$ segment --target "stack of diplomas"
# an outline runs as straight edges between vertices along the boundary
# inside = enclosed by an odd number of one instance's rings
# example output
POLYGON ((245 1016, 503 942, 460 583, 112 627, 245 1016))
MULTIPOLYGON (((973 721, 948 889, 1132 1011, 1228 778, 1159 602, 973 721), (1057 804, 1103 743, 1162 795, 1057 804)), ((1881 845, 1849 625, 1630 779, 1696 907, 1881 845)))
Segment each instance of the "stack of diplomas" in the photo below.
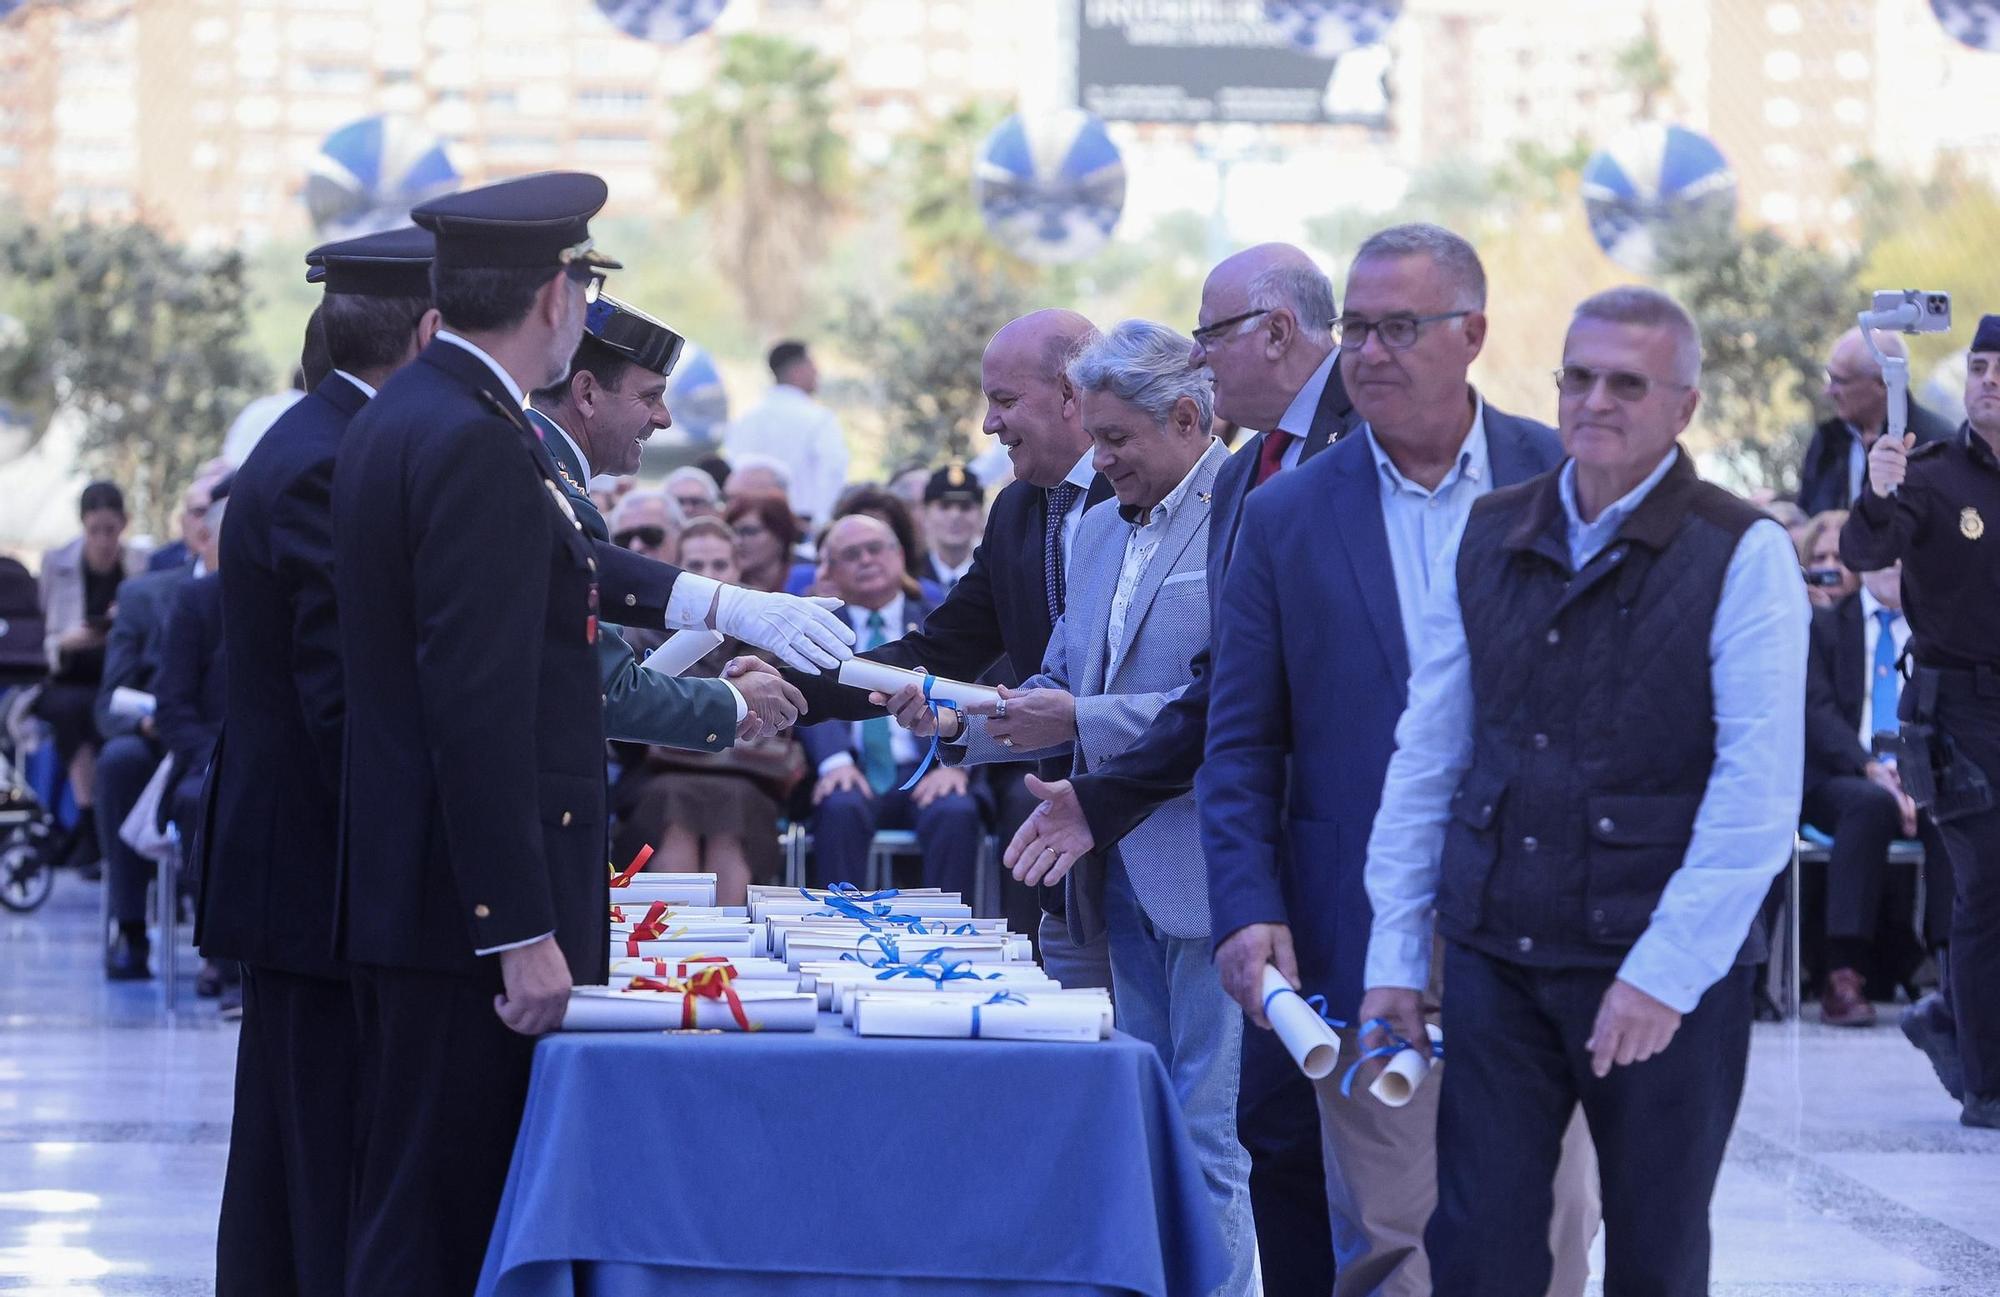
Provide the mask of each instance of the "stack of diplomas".
POLYGON ((745 908, 717 907, 712 875, 634 874, 611 892, 609 985, 574 989, 564 1029, 574 1031, 814 1031, 821 1013, 834 1014, 859 1036, 1068 1041, 1104 1040, 1113 1026, 1109 995, 1099 990, 1065 990, 1032 961, 1032 942, 997 919, 978 919, 958 894, 932 889, 890 890, 867 895, 849 886, 822 889, 752 886, 745 908))

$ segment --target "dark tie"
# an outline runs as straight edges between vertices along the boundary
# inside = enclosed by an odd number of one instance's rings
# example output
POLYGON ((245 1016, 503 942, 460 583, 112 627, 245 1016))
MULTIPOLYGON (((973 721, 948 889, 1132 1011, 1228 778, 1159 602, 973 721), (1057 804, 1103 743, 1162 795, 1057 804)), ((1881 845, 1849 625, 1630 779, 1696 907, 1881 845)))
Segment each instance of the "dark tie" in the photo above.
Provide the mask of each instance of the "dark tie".
POLYGON ((1044 560, 1047 606, 1052 624, 1061 617, 1066 601, 1066 586, 1062 540, 1064 518, 1084 488, 1065 482, 1046 490, 1046 510, 1044 560))
POLYGON ((1281 469, 1284 456, 1293 439, 1292 434, 1280 429, 1275 429, 1266 433, 1260 448, 1253 487, 1262 484, 1281 469))
POLYGON ((1874 615, 1878 621, 1878 638, 1873 656, 1871 688, 1871 727, 1874 732, 1893 734, 1899 732, 1898 709, 1898 687, 1900 682, 1895 667, 1897 656, 1893 627, 1900 613, 1886 608, 1876 609, 1874 615))

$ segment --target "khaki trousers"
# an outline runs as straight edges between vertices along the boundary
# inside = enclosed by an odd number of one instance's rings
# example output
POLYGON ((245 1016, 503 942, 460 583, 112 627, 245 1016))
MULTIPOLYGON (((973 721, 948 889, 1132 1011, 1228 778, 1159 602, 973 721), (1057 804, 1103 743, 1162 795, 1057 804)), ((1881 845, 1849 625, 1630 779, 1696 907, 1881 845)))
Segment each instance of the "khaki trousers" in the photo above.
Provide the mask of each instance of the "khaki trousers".
MULTIPOLYGON (((1341 1067, 1316 1084, 1337 1273, 1333 1297, 1430 1297, 1430 1265, 1423 1247, 1424 1231, 1438 1198, 1435 1136, 1443 1061, 1438 1061, 1407 1107, 1395 1110, 1373 1098, 1358 1078, 1351 1097, 1340 1095, 1340 1080, 1362 1051, 1353 1030, 1341 1030, 1341 1067)), ((1597 1161, 1580 1107, 1566 1132, 1556 1177, 1549 1245, 1555 1262, 1548 1297, 1582 1297, 1589 1274, 1589 1252, 1601 1219, 1597 1161)))

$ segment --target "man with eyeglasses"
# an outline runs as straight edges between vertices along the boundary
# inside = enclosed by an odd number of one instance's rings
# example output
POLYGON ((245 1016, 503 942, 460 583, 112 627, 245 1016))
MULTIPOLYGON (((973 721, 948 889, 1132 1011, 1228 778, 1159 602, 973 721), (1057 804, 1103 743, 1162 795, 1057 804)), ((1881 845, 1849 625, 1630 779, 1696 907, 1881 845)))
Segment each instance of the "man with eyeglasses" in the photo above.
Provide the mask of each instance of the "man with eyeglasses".
POLYGON ((669 472, 663 484, 663 489, 679 508, 683 517, 690 520, 702 516, 720 516, 722 509, 722 492, 715 479, 699 467, 687 465, 669 472))
POLYGON ((687 518, 670 495, 660 490, 635 490, 620 500, 614 508, 608 523, 613 543, 649 558, 664 562, 670 561, 677 548, 678 539, 687 518))
POLYGON ((1756 507, 1701 479, 1677 441, 1699 405, 1701 341, 1685 310, 1657 290, 1633 287, 1598 293, 1576 308, 1557 377, 1565 466, 1475 502, 1453 562, 1437 567, 1365 869, 1372 924, 1360 1017, 1365 1048, 1424 1037, 1423 992, 1432 975, 1433 926, 1444 940, 1443 1063, 1437 1087, 1438 1205, 1424 1236, 1436 1292, 1540 1297, 1552 1280, 1549 1239, 1564 1132, 1581 1106, 1599 1157, 1606 1240, 1605 1291, 1696 1297, 1708 1292, 1710 1199, 1742 1090, 1750 1032, 1752 967, 1765 953, 1754 922, 1772 879, 1790 857, 1801 799, 1808 608, 1789 537, 1756 507))
MULTIPOLYGON (((1886 425, 1888 394, 1882 374, 1858 327, 1843 333, 1833 346, 1826 365, 1824 394, 1834 416, 1818 424, 1801 463, 1797 501, 1809 517, 1830 510, 1851 508, 1863 495, 1868 478, 1867 454, 1886 425)), ((1948 439, 1953 431, 1949 423, 1911 398, 1907 398, 1907 429, 1919 444, 1948 439)), ((1901 357, 1908 353, 1899 334, 1876 332, 1875 343, 1886 355, 1901 357)))
MULTIPOLYGON (((1271 965, 1303 993, 1323 995, 1343 1028, 1343 1052, 1357 1058, 1368 917, 1362 850, 1390 755, 1412 660, 1424 650, 1421 614, 1437 566, 1450 560, 1474 501, 1499 486, 1524 481, 1560 462, 1554 431, 1486 404, 1467 377, 1486 340, 1486 274, 1467 241, 1435 225, 1410 224, 1379 231, 1361 245, 1349 270, 1345 308, 1335 323, 1341 378, 1361 421, 1351 436, 1249 498, 1218 615, 1205 761, 1197 777, 1221 979, 1255 1025, 1264 1029, 1262 976, 1271 965)), ((1421 1234, 1435 1204, 1435 1087, 1397 1111, 1333 1077, 1317 1085, 1315 1097, 1336 1263, 1335 1293, 1417 1297, 1432 1290, 1421 1234)), ((1586 1199, 1566 1215, 1564 1295, 1582 1292, 1592 1221, 1586 1199)))

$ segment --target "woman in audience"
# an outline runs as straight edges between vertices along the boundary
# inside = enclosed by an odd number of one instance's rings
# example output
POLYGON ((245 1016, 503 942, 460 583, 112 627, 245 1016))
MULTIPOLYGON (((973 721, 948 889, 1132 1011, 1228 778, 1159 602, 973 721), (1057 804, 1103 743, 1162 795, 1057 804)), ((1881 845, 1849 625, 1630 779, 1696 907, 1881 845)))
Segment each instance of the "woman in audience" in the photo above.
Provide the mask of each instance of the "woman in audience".
POLYGON ((50 725, 60 763, 66 770, 80 818, 64 862, 88 869, 100 859, 94 812, 96 755, 100 740, 92 714, 105 665, 105 653, 117 588, 126 576, 144 571, 147 552, 123 543, 127 519, 122 491, 111 482, 97 481, 86 486, 79 501, 83 535, 44 555, 39 579, 50 675, 34 699, 33 712, 50 725))
POLYGON ((1848 515, 1845 510, 1828 510, 1814 516, 1806 523, 1798 539, 1797 545, 1807 584, 1809 599, 1814 607, 1832 607, 1859 589, 1859 578, 1842 564, 1839 555, 1839 535, 1848 515))
MULTIPOLYGON (((627 862, 647 843, 656 849, 648 869, 675 872, 712 872, 718 875, 718 904, 743 905, 748 883, 758 879, 775 880, 783 868, 777 833, 783 804, 806 769, 798 746, 789 734, 745 744, 712 755, 653 746, 628 763, 612 795, 618 821, 613 860, 627 862)), ((729 584, 742 577, 736 535, 714 518, 696 518, 683 529, 676 561, 684 570, 729 584)), ((735 641, 726 641, 689 671, 690 675, 715 677, 730 659, 749 651, 735 641)))
POLYGON ((798 524, 785 497, 770 492, 739 497, 728 504, 724 517, 735 536, 741 584, 761 591, 776 592, 785 590, 793 567, 792 551, 801 539, 798 524))

